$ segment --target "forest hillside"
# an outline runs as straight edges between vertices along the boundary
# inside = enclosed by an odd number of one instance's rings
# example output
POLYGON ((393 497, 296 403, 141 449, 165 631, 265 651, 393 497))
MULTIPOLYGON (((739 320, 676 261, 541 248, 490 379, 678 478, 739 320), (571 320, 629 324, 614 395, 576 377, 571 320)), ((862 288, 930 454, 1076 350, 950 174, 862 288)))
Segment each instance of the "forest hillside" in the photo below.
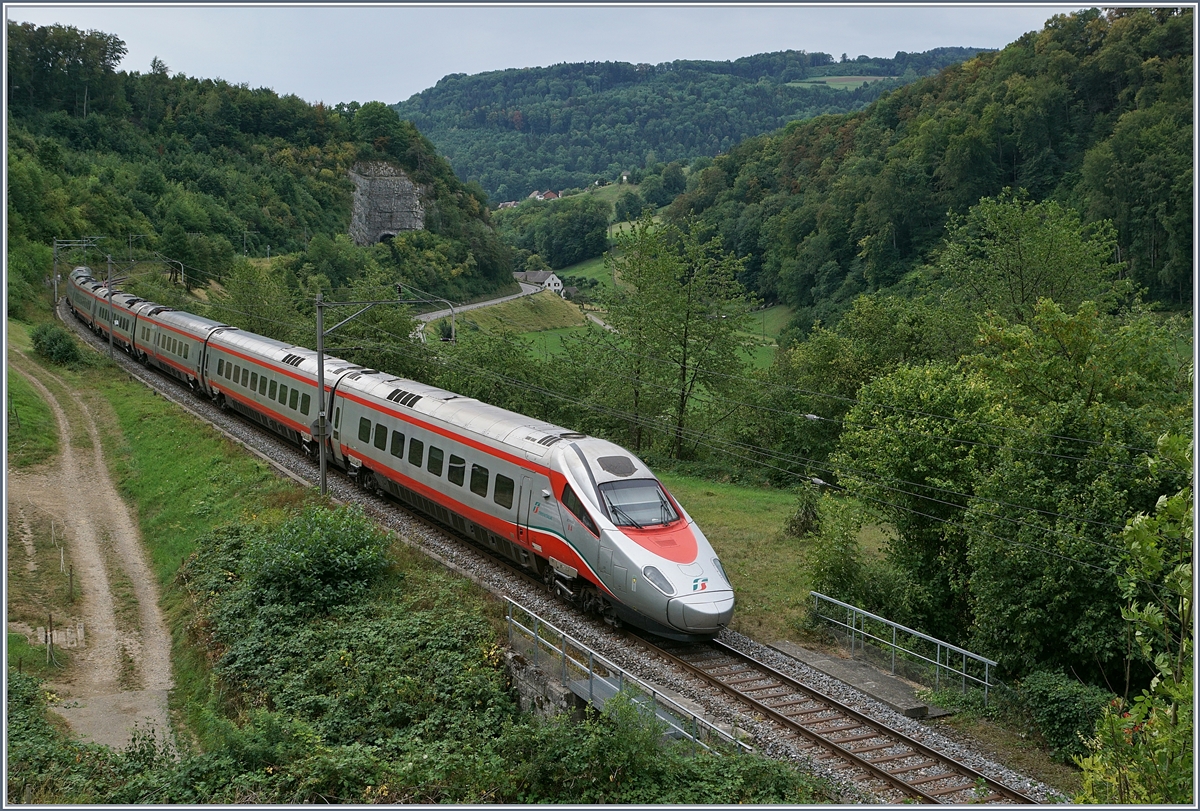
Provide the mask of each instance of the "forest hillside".
POLYGON ((779 300, 797 308, 801 332, 818 320, 832 321, 861 293, 914 282, 910 275, 934 259, 948 222, 979 202, 1008 188, 1025 190, 1034 200, 1052 199, 1077 211, 1085 225, 1110 219, 1116 230, 1116 260, 1151 299, 1176 309, 1188 306, 1193 294, 1193 14, 1189 11, 1136 9, 1103 13, 1094 10, 1056 17, 997 52, 987 52, 887 94, 862 111, 793 122, 778 132, 744 141, 688 179, 688 188, 670 207, 674 220, 696 216, 746 263, 741 280, 768 301, 779 300))
POLYGON ((412 267, 420 283, 461 299, 511 284, 508 251, 491 226, 483 192, 463 184, 429 141, 379 101, 341 112, 265 89, 174 73, 158 58, 146 74, 116 69, 127 49, 114 33, 8 23, 8 243, 10 312, 18 311, 34 296, 49 272, 53 240, 99 235, 98 254, 126 260, 164 256, 181 263, 189 281, 222 279, 237 258, 299 253, 303 257, 317 236, 323 246, 341 237, 340 253, 356 255, 340 263, 315 255, 293 283, 330 288, 347 283, 354 264, 374 263, 402 280, 412 267), (346 172, 359 160, 386 160, 403 169, 423 190, 427 227, 362 253, 346 242, 354 188, 346 172))
POLYGON ((858 109, 892 89, 975 55, 979 49, 952 47, 911 54, 899 51, 893 58, 843 57, 840 62, 824 52, 787 51, 754 55, 731 61, 680 60, 656 65, 618 62, 559 64, 547 67, 510 69, 473 75, 453 74, 394 107, 402 118, 411 121, 448 157, 461 179, 478 181, 495 203, 524 197, 536 190, 585 187, 598 179, 616 180, 622 171, 719 154, 748 137, 776 130, 791 120, 858 109), (828 77, 864 77, 860 80, 824 83, 828 77))

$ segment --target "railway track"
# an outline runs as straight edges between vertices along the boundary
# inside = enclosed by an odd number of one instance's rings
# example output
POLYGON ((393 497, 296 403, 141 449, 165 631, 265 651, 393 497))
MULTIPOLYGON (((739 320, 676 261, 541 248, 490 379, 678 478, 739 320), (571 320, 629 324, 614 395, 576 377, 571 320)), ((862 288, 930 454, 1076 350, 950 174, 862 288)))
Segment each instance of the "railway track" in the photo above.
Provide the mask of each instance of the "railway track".
MULTIPOLYGON (((860 786, 881 802, 912 799, 942 803, 1029 803, 1038 802, 858 712, 784 674, 720 642, 693 644, 655 642, 619 633, 667 662, 652 669, 697 676, 727 695, 730 705, 749 707, 750 713, 771 722, 792 749, 810 752, 822 746, 825 751, 813 758, 824 771, 838 774, 836 779, 860 786)), ((412 545, 490 590, 536 605, 543 602, 568 608, 546 592, 544 584, 467 537, 408 509, 404 505, 332 476, 330 483, 331 496, 339 500, 358 502, 394 528, 393 510, 399 510, 410 528, 414 523, 442 536, 453 536, 458 547, 425 541, 412 545), (468 561, 478 555, 506 572, 501 576, 468 561)), ((287 476, 309 487, 316 482, 315 466, 300 451, 232 414, 224 414, 217 420, 217 408, 172 379, 157 375, 118 351, 117 359, 127 372, 214 426, 287 476), (247 428, 244 432, 217 425, 230 420, 247 428)), ((62 320, 82 338, 103 352, 106 345, 66 312, 61 312, 62 320)), ((587 641, 595 634, 576 626, 571 631, 587 641)), ((601 644, 606 655, 625 657, 601 644)), ((586 619, 572 610, 580 624, 586 619)), ((766 744, 755 735, 757 745, 766 744)))
POLYGON ((1011 803, 1031 804, 1037 801, 872 718, 717 640, 701 643, 682 643, 636 637, 637 642, 691 675, 697 677, 751 707, 752 711, 794 733, 803 748, 820 748, 825 751, 815 756, 818 761, 837 760, 864 773, 869 780, 881 781, 904 798, 913 798, 926 803, 1011 803))

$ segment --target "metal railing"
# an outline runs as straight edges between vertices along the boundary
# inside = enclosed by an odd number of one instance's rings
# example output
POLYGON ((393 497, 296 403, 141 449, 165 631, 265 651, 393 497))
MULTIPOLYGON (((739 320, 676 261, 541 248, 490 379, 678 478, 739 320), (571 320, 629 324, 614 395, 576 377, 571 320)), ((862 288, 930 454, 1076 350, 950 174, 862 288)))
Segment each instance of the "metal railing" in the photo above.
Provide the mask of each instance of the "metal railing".
POLYGON ((591 705, 601 707, 616 695, 622 694, 665 726, 664 735, 688 740, 708 751, 720 753, 720 749, 711 745, 715 740, 750 753, 754 749, 738 738, 736 725, 726 732, 663 694, 650 684, 627 672, 607 658, 566 634, 534 613, 506 597, 509 648, 522 651, 542 672, 553 672, 562 684, 591 705))
POLYGON ((993 681, 996 662, 959 647, 817 592, 811 592, 816 616, 844 630, 849 640, 852 655, 856 648, 865 651, 868 639, 890 650, 892 674, 896 673, 898 653, 904 660, 933 665, 933 689, 940 689, 944 670, 947 675, 947 684, 952 679, 960 682, 964 693, 969 683, 982 687, 985 707, 987 703, 989 690, 997 686, 998 682, 993 681))

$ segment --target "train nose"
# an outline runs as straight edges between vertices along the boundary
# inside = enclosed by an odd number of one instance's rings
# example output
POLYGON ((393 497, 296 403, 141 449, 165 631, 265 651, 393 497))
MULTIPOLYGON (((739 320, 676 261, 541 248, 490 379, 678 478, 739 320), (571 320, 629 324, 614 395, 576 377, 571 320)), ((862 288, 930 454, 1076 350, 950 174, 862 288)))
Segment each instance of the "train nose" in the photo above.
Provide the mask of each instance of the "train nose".
POLYGON ((715 633, 728 623, 732 617, 734 605, 734 593, 728 590, 706 591, 675 598, 668 601, 668 619, 673 627, 689 633, 715 633))

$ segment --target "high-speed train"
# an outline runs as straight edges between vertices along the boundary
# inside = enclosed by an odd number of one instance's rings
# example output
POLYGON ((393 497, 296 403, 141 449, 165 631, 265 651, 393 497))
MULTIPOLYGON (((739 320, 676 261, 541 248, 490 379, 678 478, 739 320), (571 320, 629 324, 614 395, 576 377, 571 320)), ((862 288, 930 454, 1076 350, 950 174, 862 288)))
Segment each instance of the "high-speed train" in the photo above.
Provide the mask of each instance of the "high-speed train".
POLYGON ((159 369, 303 447, 311 455, 317 455, 318 397, 325 397, 330 431, 326 440, 329 459, 367 489, 383 491, 448 527, 470 536, 538 576, 565 599, 614 623, 624 622, 670 638, 714 636, 731 620, 735 596, 716 554, 696 524, 641 460, 620 446, 444 390, 325 356, 323 390, 317 391, 317 353, 107 288, 82 266, 70 274, 67 297, 70 308, 89 327, 142 362, 159 369))

